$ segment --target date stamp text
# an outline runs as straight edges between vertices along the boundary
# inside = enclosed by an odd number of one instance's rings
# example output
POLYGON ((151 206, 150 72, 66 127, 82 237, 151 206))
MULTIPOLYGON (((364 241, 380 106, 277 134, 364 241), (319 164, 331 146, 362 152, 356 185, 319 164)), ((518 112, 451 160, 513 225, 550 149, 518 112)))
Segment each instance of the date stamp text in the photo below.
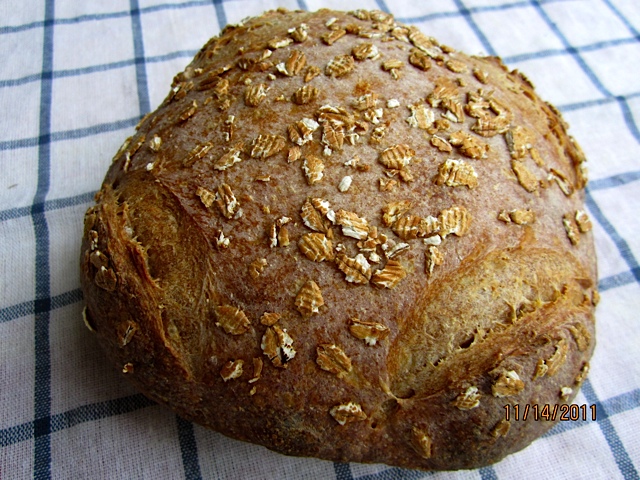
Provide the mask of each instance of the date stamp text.
POLYGON ((541 421, 543 420, 548 421, 588 421, 586 420, 596 421, 596 404, 589 405, 567 404, 556 405, 545 404, 541 405, 537 404, 516 404, 512 405, 505 405, 505 421, 524 421, 528 420, 541 421))

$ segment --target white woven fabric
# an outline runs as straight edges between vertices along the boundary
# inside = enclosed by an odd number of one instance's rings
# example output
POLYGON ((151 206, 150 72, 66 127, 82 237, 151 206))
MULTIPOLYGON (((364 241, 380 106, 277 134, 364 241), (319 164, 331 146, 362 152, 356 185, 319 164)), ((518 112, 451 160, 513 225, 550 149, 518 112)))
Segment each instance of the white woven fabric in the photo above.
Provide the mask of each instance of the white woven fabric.
POLYGON ((640 323, 635 315, 640 315, 640 130, 640 4, 635 0, 444 0, 423 2, 372 0, 335 1, 177 0, 25 0, 0 3, 0 294, 0 479, 127 479, 269 479, 530 479, 637 479, 640 468, 640 323), (589 159, 588 211, 593 221, 599 262, 601 302, 598 308, 597 347, 589 377, 575 403, 596 412, 596 420, 560 422, 550 433, 495 466, 474 471, 428 473, 371 465, 343 464, 277 455, 263 448, 231 440, 180 419, 133 391, 105 361, 92 335, 82 326, 78 265, 83 216, 115 152, 143 114, 155 108, 166 95, 173 75, 184 68, 199 48, 225 24, 280 6, 291 8, 379 9, 392 12, 399 21, 416 25, 440 41, 468 53, 500 55, 510 67, 524 71, 544 98, 560 108, 589 159))

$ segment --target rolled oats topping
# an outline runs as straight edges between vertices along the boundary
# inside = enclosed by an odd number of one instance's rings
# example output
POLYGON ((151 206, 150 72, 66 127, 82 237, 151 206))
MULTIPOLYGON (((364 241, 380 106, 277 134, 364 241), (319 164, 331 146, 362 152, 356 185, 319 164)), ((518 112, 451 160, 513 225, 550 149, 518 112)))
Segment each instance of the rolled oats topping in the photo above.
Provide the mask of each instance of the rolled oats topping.
POLYGON ((336 375, 339 379, 345 377, 352 369, 352 364, 350 359, 339 346, 332 344, 320 344, 316 350, 316 363, 321 369, 336 375))
POLYGON ((338 267, 345 275, 345 281, 356 284, 368 284, 372 274, 372 270, 371 266, 365 257, 361 254, 356 255, 356 257, 352 258, 343 253, 339 253, 336 257, 336 263, 338 267))
POLYGON ((242 161, 242 159, 240 156, 244 149, 244 144, 240 143, 231 148, 213 163, 213 168, 220 171, 224 171, 235 164, 242 161))
POLYGON ((349 331, 353 336, 364 341, 368 346, 374 346, 389 336, 390 329, 381 323, 373 322, 368 322, 362 321, 357 318, 353 318, 350 320, 349 331))
POLYGON ((422 457, 428 459, 432 457, 432 449, 433 443, 431 438, 425 431, 415 427, 412 427, 411 433, 410 444, 416 453, 422 457))
POLYGON ((511 162, 512 169, 516 176, 518 181, 523 188, 529 192, 536 192, 539 186, 539 182, 535 175, 525 166, 523 162, 516 160, 511 162))
POLYGON ((354 58, 350 55, 340 55, 335 57, 326 65, 325 69, 325 73, 327 76, 336 78, 344 76, 353 71, 355 67, 355 63, 354 58))
POLYGON ((314 155, 310 154, 304 158, 302 167, 308 184, 312 185, 318 182, 323 178, 324 174, 323 172, 325 167, 322 159, 314 155))
POLYGON ((382 219, 383 223, 386 227, 390 227, 398 221, 400 217, 409 211, 411 207, 411 202, 408 200, 402 200, 398 201, 392 202, 386 205, 382 209, 382 219))
POLYGON ((401 263, 395 260, 389 260, 383 269, 379 269, 374 272, 371 278, 371 283, 377 287, 391 289, 395 288, 402 279, 406 277, 407 273, 401 263))
POLYGON ((333 261, 334 257, 334 253, 332 243, 323 233, 308 233, 302 235, 298 243, 298 246, 304 255, 311 260, 315 262, 321 262, 325 260, 333 261))
POLYGON ((266 159, 280 152, 285 146, 286 142, 285 138, 279 135, 265 135, 261 134, 254 140, 250 154, 252 158, 266 159))
POLYGON ((415 151, 407 145, 403 144, 399 144, 388 148, 381 152, 379 158, 379 162, 387 168, 392 169, 400 170, 408 166, 415 155, 415 151))
POLYGON ((493 396, 498 397, 513 396, 519 394, 525 387, 524 383, 519 376, 514 370, 510 370, 502 372, 502 373, 492 386, 492 392, 493 396))
POLYGON ((224 329, 225 332, 234 335, 240 335, 246 333, 249 329, 251 324, 249 320, 246 316, 243 311, 238 308, 231 305, 222 305, 215 308, 216 325, 224 329))
POLYGON ((224 217, 228 219, 234 219, 240 212, 239 203, 229 185, 223 183, 217 190, 214 200, 219 210, 224 217))
POLYGON ((469 410, 478 407, 480 403, 481 394, 478 392, 478 388, 474 386, 470 386, 462 393, 455 398, 454 404, 458 409, 463 410, 469 410))
POLYGON ((244 94, 244 100, 246 105, 252 107, 256 107, 265 99, 267 95, 268 88, 265 84, 259 83, 261 84, 253 84, 247 87, 244 94))
POLYGON ((378 48, 374 45, 370 43, 361 43, 352 48, 352 53, 353 57, 357 60, 362 61, 366 59, 373 59, 378 57, 379 53, 378 48))
POLYGON ((295 305, 297 309, 303 317, 310 317, 311 315, 319 313, 319 309, 324 305, 324 300, 319 286, 312 280, 308 280, 299 291, 295 299, 295 305))
POLYGON ((330 410, 331 416, 341 425, 357 421, 364 421, 367 417, 360 405, 352 401, 348 403, 334 406, 330 410))
POLYGON ((340 209, 335 215, 335 223, 342 227, 342 231, 343 235, 361 240, 366 239, 369 233, 369 226, 368 221, 364 218, 359 217, 356 213, 347 211, 340 209))
POLYGON ((440 250, 434 245, 429 245, 425 253, 425 270, 429 278, 433 273, 435 267, 440 265, 444 262, 444 257, 440 250))
POLYGON ((458 187, 465 186, 471 189, 475 188, 478 184, 478 176, 472 165, 461 160, 449 159, 440 165, 435 182, 438 185, 445 185, 451 187, 458 187))
POLYGON ((226 382, 230 380, 239 378, 243 373, 243 369, 244 361, 240 359, 236 360, 227 362, 222 368, 220 372, 222 379, 226 382))
POLYGON ((277 325, 273 325, 268 327, 263 336, 261 342, 261 348, 265 356, 267 356, 274 366, 281 368, 286 368, 288 364, 295 356, 296 352, 293 346, 293 340, 289 335, 286 330, 281 328, 277 325))

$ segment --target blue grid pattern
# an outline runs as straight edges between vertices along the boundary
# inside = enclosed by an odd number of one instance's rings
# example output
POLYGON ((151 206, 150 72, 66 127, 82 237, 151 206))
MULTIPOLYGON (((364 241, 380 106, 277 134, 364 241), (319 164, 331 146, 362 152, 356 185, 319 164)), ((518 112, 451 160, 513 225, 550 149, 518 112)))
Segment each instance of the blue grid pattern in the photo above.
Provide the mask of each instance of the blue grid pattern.
POLYGON ((106 6, 97 1, 33 0, 15 12, 5 11, 0 22, 0 48, 6 58, 0 68, 0 169, 5 177, 0 184, 0 251, 3 257, 0 305, 0 449, 0 478, 322 478, 353 479, 476 478, 525 478, 524 472, 533 468, 533 478, 639 478, 640 460, 640 356, 637 342, 640 337, 635 316, 640 305, 638 190, 640 175, 640 84, 634 76, 640 71, 640 8, 635 0, 498 0, 456 0, 431 2, 418 6, 408 1, 354 0, 348 8, 381 9, 462 50, 502 56, 506 64, 526 72, 573 126, 572 132, 586 150, 592 172, 586 205, 594 221, 600 266, 599 344, 590 375, 576 401, 597 406, 597 422, 562 422, 533 446, 497 465, 473 472, 425 473, 378 466, 349 465, 283 457, 224 438, 167 413, 141 395, 126 389, 101 361, 89 336, 76 330, 83 299, 76 280, 67 278, 77 263, 76 245, 80 237, 82 213, 90 204, 112 154, 144 114, 152 109, 167 91, 171 76, 188 62, 203 42, 226 24, 280 5, 292 9, 341 8, 338 2, 289 1, 269 3, 246 0, 198 0, 164 3, 160 0, 119 0, 106 6), (113 104, 109 90, 117 79, 131 80, 135 88, 121 103, 138 103, 134 110, 118 109, 108 115, 90 103, 97 98, 113 104), (571 443, 582 437, 595 444, 591 472, 575 466, 561 471, 566 454, 581 454, 571 443), (115 57, 101 63, 102 49, 73 56, 81 40, 114 53, 115 57), (95 45, 89 35, 103 26, 112 36, 95 45), (503 27, 523 20, 507 44, 503 27), (88 387, 91 397, 70 389, 80 384, 88 387), (104 450, 107 464, 88 460, 104 450), (192 31, 195 41, 182 40, 181 31, 192 31), (87 363, 66 367, 62 357, 87 363), (159 31, 160 25, 175 25, 167 34, 159 31), (196 18, 203 29, 201 33, 190 23, 196 18), (129 456, 117 457, 123 448, 130 448, 129 456), (168 38, 157 47, 158 34, 168 38), (247 458, 254 458, 252 468, 246 468, 247 458), (65 341, 80 347, 78 354, 65 341), (81 377, 77 384, 68 378, 81 377))

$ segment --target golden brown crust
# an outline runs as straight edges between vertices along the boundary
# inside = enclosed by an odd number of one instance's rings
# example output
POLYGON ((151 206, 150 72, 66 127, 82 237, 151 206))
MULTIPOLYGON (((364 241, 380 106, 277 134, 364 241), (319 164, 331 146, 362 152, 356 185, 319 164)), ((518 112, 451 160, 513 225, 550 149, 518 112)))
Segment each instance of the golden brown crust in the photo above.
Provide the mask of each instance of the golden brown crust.
POLYGON ((233 437, 257 443, 286 454, 315 456, 340 461, 376 462, 421 469, 472 468, 492 463, 526 446, 554 424, 546 421, 505 421, 505 405, 554 405, 571 401, 585 375, 594 345, 595 258, 589 220, 584 211, 585 159, 556 110, 538 98, 530 82, 519 72, 509 72, 499 59, 462 55, 381 12, 289 12, 278 10, 228 28, 205 45, 185 71, 175 77, 170 94, 156 112, 144 118, 117 155, 86 218, 81 262, 88 321, 114 364, 150 398, 167 405, 185 417, 233 437))

